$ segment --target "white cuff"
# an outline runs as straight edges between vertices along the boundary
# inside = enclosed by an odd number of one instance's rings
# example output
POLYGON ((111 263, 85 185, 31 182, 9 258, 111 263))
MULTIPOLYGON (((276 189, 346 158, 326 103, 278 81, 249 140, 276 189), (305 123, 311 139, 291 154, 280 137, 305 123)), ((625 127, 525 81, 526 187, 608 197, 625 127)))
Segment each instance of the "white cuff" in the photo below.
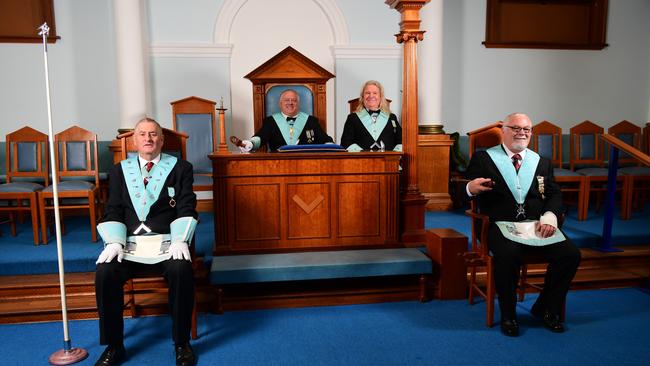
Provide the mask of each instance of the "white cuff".
POLYGON ((557 228, 557 217, 553 212, 549 211, 547 211, 541 216, 539 221, 541 225, 546 224, 553 226, 555 228, 557 228))

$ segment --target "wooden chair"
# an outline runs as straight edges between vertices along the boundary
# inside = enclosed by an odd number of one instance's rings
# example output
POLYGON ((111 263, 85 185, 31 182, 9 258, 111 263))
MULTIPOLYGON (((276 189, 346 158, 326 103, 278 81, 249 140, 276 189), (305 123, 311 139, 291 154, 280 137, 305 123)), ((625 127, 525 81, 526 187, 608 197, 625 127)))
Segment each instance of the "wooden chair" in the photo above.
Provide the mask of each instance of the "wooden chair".
MULTIPOLYGON (((164 128, 163 128, 164 141, 163 152, 176 156, 182 159, 186 159, 186 152, 187 134, 164 128)), ((130 311, 132 317, 135 318, 139 316, 137 304, 135 297, 137 293, 143 293, 150 292, 137 289, 132 278, 125 283, 125 294, 127 298, 124 306, 130 311)), ((121 150, 121 160, 125 159, 133 154, 137 154, 133 141, 133 137, 134 131, 129 131, 116 136, 120 143, 121 150)), ((196 290, 192 316, 191 335, 193 340, 198 338, 197 327, 197 309, 196 290)), ((196 273, 202 269, 203 261, 199 258, 195 258, 195 252, 194 243, 191 243, 190 249, 192 260, 192 265, 196 273)), ((146 275, 138 278, 145 278, 149 280, 158 278, 146 275)), ((165 287, 164 291, 168 291, 165 287)))
POLYGON ((49 185, 49 166, 48 135, 28 127, 24 127, 7 135, 5 144, 6 152, 6 183, 0 185, 0 212, 8 213, 7 223, 11 224, 11 234, 16 237, 15 213, 29 211, 31 216, 34 245, 39 245, 38 192, 49 185))
POLYGON ((327 131, 327 93, 326 82, 335 76, 330 72, 291 47, 287 47, 251 72, 244 76, 252 82, 254 130, 257 131, 260 127, 264 118, 279 110, 278 103, 280 93, 288 88, 295 89, 300 96, 300 102, 301 110, 316 117, 324 131, 327 131))
MULTIPOLYGON (((632 214, 632 210, 635 203, 642 208, 644 203, 644 198, 650 190, 650 167, 640 166, 637 160, 631 157, 623 151, 619 151, 619 172, 623 174, 625 188, 627 192, 625 205, 625 213, 621 215, 625 219, 631 218, 632 214)), ((629 145, 641 151, 642 129, 629 121, 624 120, 609 128, 608 133, 618 138, 629 145)))
MULTIPOLYGON (((495 295, 493 262, 489 251, 487 238, 489 225, 489 217, 485 215, 480 214, 480 209, 475 201, 470 201, 471 208, 465 212, 471 219, 471 224, 472 234, 470 251, 464 254, 465 259, 469 270, 469 289, 468 298, 470 305, 474 303, 474 296, 479 295, 486 301, 487 315, 486 323, 489 328, 493 325, 494 313, 494 299, 495 295), (484 290, 478 283, 477 278, 478 268, 485 267, 486 278, 484 290)), ((502 122, 498 121, 485 127, 469 132, 469 155, 470 159, 475 152, 486 149, 499 144, 502 142, 502 122)))
MULTIPOLYGON (((470 208, 465 213, 471 218, 471 248, 464 256, 469 272, 469 287, 468 300, 470 304, 474 304, 474 297, 479 296, 486 301, 486 326, 492 327, 494 320, 494 307, 495 293, 493 260, 489 250, 488 237, 490 218, 481 212, 477 202, 473 200, 470 208), (479 268, 485 268, 485 283, 482 287, 478 282, 478 272, 479 268)), ((502 143, 501 122, 497 122, 488 126, 468 133, 470 148, 469 153, 470 159, 474 152, 486 149, 502 143)), ((529 264, 545 263, 542 258, 530 257, 525 259, 521 269, 519 284, 519 301, 523 301, 523 295, 526 288, 534 287, 539 289, 539 287, 529 283, 527 273, 529 264)))
MULTIPOLYGON (((560 186, 563 193, 575 194, 577 198, 576 201, 578 220, 586 220, 586 212, 584 212, 584 195, 585 177, 571 170, 563 168, 562 155, 562 129, 548 121, 542 121, 532 127, 531 149, 536 152, 541 156, 551 160, 554 167, 554 172, 555 180, 560 186)), ((567 202, 565 195, 564 201, 567 202)))
MULTIPOLYGON (((599 193, 598 200, 603 196, 607 189, 608 171, 605 167, 604 148, 604 144, 600 137, 604 133, 604 129, 590 121, 585 121, 570 128, 570 169, 585 177, 583 205, 584 219, 587 219, 590 197, 592 192, 599 193)), ((624 177, 619 173, 617 179, 617 188, 621 193, 621 214, 623 219, 626 211, 625 203, 627 200, 627 190, 624 183, 624 177)))
POLYGON ((206 210, 211 211, 212 205, 213 180, 212 175, 212 162, 207 156, 217 151, 219 142, 217 136, 217 125, 215 109, 215 102, 192 96, 171 103, 173 119, 173 130, 184 133, 188 136, 189 142, 186 153, 188 161, 193 164, 194 174, 194 182, 193 189, 199 201, 198 206, 205 206, 206 210))
MULTIPOLYGON (((99 173, 99 166, 96 134, 77 126, 73 126, 55 135, 54 140, 58 187, 59 205, 59 210, 88 210, 90 221, 90 228, 92 241, 97 242, 96 224, 98 211, 99 173)), ((39 192, 39 205, 40 217, 43 224, 41 228, 42 242, 47 244, 46 211, 54 209, 53 198, 53 187, 49 186, 39 192)))
MULTIPOLYGON (((186 148, 188 136, 184 133, 179 132, 165 128, 163 128, 164 143, 163 150, 166 153, 184 159, 186 156, 186 148)), ((116 136, 119 142, 120 148, 119 160, 123 160, 128 157, 136 155, 137 151, 133 142, 133 137, 134 131, 129 131, 116 136)))

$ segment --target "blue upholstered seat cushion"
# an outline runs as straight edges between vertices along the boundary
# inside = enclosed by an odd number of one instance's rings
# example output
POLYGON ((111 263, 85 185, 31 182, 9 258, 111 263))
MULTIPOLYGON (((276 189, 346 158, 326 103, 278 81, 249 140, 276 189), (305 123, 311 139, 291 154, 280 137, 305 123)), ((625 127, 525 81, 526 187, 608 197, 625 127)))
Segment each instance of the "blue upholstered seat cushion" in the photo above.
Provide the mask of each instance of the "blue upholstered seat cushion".
POLYGON ((307 144, 303 145, 288 145, 282 146, 278 148, 278 152, 336 152, 345 151, 347 150, 340 145, 336 144, 307 144))
POLYGON ((39 191, 43 189, 43 185, 31 182, 11 182, 13 183, 0 184, 0 193, 26 193, 39 191))
POLYGON ((643 176, 650 176, 650 167, 625 167, 619 169, 619 172, 626 175, 643 176))
POLYGON ((194 177, 194 181, 193 185, 197 186, 198 185, 211 185, 213 184, 213 180, 212 177, 203 175, 199 175, 195 174, 194 177))
POLYGON ((273 254, 218 256, 213 258, 210 277, 212 283, 220 284, 304 280, 361 277, 418 274, 432 273, 432 261, 417 248, 399 248, 397 249, 376 249, 273 254))
MULTIPOLYGON (((71 180, 69 181, 65 181, 59 182, 57 187, 59 191, 88 191, 94 189, 95 185, 92 183, 86 181, 76 180, 71 180)), ((52 192, 54 186, 50 185, 43 190, 45 192, 52 192)))
MULTIPOLYGON (((582 168, 584 169, 580 169, 576 170, 577 173, 582 175, 591 177, 604 176, 608 176, 608 169, 606 168, 582 168)), ((618 170, 617 175, 618 175, 622 174, 618 170)))
POLYGON ((554 168, 554 175, 557 176, 580 176, 580 174, 568 169, 558 168, 554 168))

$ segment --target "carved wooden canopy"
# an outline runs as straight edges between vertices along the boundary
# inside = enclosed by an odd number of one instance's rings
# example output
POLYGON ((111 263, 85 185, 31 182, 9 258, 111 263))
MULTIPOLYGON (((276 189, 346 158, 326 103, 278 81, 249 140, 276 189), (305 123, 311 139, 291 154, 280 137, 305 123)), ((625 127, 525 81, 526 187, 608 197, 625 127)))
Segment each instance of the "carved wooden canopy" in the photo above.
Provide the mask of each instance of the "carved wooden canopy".
MULTIPOLYGON (((311 91, 313 103, 311 114, 318 118, 320 124, 324 131, 327 131, 326 99, 326 82, 335 76, 293 48, 289 46, 245 76, 253 83, 254 128, 257 131, 261 125, 263 118, 270 114, 271 106, 266 106, 266 95, 273 87, 278 86, 303 87, 311 91)), ((307 106, 301 105, 301 109, 305 110, 307 106)))

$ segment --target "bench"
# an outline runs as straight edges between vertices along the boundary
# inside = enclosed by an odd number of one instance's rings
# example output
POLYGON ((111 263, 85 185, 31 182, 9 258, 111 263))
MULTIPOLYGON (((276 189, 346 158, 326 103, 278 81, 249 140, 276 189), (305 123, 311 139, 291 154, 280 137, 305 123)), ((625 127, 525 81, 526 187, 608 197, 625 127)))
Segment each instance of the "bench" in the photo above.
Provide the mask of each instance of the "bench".
POLYGON ((374 249, 268 254, 237 255, 229 256, 217 256, 213 258, 209 277, 212 284, 218 287, 216 310, 218 314, 222 312, 221 300, 222 292, 220 285, 284 281, 321 280, 327 279, 406 275, 419 275, 420 301, 427 301, 427 278, 432 272, 432 262, 429 257, 416 248, 397 248, 393 249, 374 249))

